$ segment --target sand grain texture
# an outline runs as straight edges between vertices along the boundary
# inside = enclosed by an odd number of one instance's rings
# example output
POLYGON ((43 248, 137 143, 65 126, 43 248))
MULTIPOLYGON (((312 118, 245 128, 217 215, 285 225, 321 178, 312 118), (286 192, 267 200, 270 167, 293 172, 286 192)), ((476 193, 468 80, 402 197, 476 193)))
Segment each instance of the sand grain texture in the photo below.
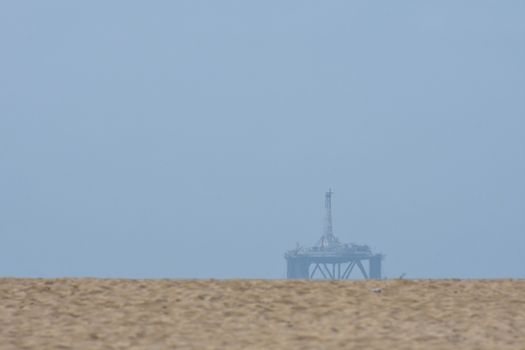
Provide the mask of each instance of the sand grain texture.
POLYGON ((229 281, 202 280, 190 281, 168 280, 36 279, 0 279, 0 349, 353 349, 525 349, 525 280, 469 281, 457 280, 423 281, 402 280, 343 282, 233 280, 229 281))

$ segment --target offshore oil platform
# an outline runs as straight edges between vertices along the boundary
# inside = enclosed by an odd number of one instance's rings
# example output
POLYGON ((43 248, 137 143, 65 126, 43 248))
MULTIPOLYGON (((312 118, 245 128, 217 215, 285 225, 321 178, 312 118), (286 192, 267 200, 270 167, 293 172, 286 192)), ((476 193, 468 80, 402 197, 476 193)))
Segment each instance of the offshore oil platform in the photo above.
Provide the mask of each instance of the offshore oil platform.
POLYGON ((367 245, 349 244, 342 243, 333 235, 332 216, 332 206, 331 202, 333 193, 330 189, 325 195, 325 206, 326 212, 324 232, 317 245, 309 248, 298 247, 285 253, 285 258, 287 262, 287 279, 321 279, 344 280, 349 279, 352 272, 356 266, 365 279, 381 279, 381 266, 383 254, 374 254, 367 245), (368 260, 368 269, 364 267, 368 260))

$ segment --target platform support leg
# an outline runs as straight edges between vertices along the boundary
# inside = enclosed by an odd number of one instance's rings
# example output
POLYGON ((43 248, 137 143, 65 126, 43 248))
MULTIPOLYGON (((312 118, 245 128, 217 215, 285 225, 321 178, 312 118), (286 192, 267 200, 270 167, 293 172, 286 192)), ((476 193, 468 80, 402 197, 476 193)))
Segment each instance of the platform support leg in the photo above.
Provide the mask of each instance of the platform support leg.
POLYGON ((371 279, 381 279, 382 277, 381 268, 381 264, 382 256, 378 254, 369 259, 369 274, 371 279))
POLYGON ((310 278, 309 273, 309 262, 301 259, 287 259, 287 278, 290 279, 308 279, 310 278))

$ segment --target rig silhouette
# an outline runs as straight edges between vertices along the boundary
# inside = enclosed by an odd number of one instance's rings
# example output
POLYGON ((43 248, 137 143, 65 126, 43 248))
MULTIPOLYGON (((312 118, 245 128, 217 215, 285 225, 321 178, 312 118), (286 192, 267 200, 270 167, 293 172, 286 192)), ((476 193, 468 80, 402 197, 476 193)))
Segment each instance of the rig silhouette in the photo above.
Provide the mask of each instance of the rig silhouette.
POLYGON ((325 204, 326 214, 324 232, 321 238, 316 246, 305 248, 298 245, 296 249, 285 252, 285 258, 287 262, 287 279, 326 279, 341 280, 350 279, 350 275, 356 266, 360 271, 362 275, 365 279, 381 279, 381 269, 383 254, 374 254, 367 245, 349 244, 342 243, 333 235, 332 216, 332 205, 331 201, 333 192, 330 189, 325 195, 325 204), (368 272, 365 266, 366 260, 368 263, 368 272))

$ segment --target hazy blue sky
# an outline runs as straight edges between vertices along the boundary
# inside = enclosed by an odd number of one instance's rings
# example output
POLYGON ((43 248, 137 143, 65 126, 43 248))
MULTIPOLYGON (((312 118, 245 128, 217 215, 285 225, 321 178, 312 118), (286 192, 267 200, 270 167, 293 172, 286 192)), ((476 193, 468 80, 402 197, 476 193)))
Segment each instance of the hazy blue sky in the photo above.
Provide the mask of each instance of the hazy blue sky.
POLYGON ((367 244, 386 255, 384 275, 434 278, 525 277, 525 1, 195 1, 2 1, 0 5, 0 276, 63 276, 205 278, 281 278, 285 276, 284 252, 299 243, 312 246, 322 234, 323 194, 331 186, 334 191, 334 233, 343 241, 367 244))

